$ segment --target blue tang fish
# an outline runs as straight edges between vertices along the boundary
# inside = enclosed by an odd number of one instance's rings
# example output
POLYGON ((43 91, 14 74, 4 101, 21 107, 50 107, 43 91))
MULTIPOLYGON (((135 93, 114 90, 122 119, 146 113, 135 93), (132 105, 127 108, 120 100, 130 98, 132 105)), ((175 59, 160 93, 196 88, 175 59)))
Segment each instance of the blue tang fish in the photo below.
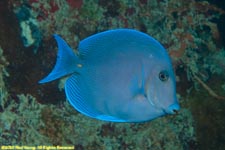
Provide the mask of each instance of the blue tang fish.
POLYGON ((38 83, 45 83, 56 79, 66 75, 70 75, 65 84, 65 90, 66 96, 70 104, 79 112, 87 116, 101 120, 116 122, 142 122, 154 119, 167 114, 175 114, 180 108, 176 96, 175 76, 172 67, 170 59, 166 51, 160 43, 150 36, 144 33, 131 29, 116 29, 114 30, 110 30, 93 35, 81 41, 78 48, 78 53, 76 54, 60 36, 54 35, 58 45, 58 55, 56 65, 50 74, 38 83))

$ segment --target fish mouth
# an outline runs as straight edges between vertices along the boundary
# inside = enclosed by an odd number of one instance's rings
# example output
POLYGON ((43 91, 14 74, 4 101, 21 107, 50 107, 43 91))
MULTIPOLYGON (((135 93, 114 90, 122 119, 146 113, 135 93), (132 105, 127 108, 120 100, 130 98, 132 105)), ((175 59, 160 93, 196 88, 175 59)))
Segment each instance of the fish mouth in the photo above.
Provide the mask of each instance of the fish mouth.
POLYGON ((180 109, 180 107, 178 103, 177 103, 170 105, 167 109, 163 110, 166 112, 164 113, 171 114, 177 114, 180 109))

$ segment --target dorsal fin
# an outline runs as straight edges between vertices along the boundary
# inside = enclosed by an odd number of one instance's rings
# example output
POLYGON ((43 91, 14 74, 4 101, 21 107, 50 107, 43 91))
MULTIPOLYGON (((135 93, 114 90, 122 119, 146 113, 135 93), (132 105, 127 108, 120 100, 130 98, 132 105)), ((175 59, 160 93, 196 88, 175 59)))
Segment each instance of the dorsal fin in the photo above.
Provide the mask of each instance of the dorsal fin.
POLYGON ((77 70, 77 65, 79 64, 79 60, 78 58, 73 51, 68 45, 61 37, 56 34, 54 36, 55 40, 56 39, 58 47, 58 51, 56 64, 54 67, 54 68, 48 76, 38 82, 40 83, 44 83, 49 82, 53 80, 57 79, 63 76, 73 73, 77 70))
MULTIPOLYGON (((127 47, 128 46, 137 46, 136 42, 137 43, 139 43, 141 47, 141 45, 146 45, 150 47, 155 47, 156 50, 154 50, 155 53, 159 53, 158 48, 160 48, 164 49, 160 43, 158 41, 144 33, 131 29, 126 29, 120 28, 122 29, 115 29, 102 32, 93 35, 86 38, 81 41, 78 48, 79 54, 83 59, 87 58, 88 60, 95 59, 97 58, 95 57, 101 56, 107 53, 108 54, 112 48, 117 48, 123 46, 127 47)), ((165 49, 163 53, 167 54, 165 49)))

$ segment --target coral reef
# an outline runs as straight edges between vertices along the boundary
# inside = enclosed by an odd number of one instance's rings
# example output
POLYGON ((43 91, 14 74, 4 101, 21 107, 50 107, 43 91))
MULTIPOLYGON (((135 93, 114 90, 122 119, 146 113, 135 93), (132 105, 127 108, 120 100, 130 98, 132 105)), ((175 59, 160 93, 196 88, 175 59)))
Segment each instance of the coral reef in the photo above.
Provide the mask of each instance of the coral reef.
POLYGON ((31 146, 38 145, 42 145, 42 143, 48 144, 52 144, 46 140, 49 140, 38 132, 38 131, 41 126, 43 126, 42 120, 40 118, 40 112, 44 106, 40 104, 37 104, 35 98, 30 95, 28 95, 20 94, 13 98, 8 98, 8 103, 3 110, 3 111, 0 115, 1 133, 0 140, 0 144, 3 145, 27 145, 31 146), (40 140, 35 140, 38 139, 40 140))
POLYGON ((0 30, 0 127, 0 145, 73 145, 77 149, 161 149, 220 149, 224 148, 224 116, 225 77, 225 65, 224 61, 225 55, 224 28, 225 8, 213 1, 191 0, 187 1, 169 0, 110 0, 37 0, 1 0, 0 5, 0 28, 5 30, 0 30), (182 109, 176 116, 167 116, 149 122, 137 124, 103 122, 86 117, 80 114, 71 107, 65 99, 63 85, 65 78, 40 87, 36 82, 49 72, 54 64, 57 50, 56 45, 51 36, 55 33, 60 34, 70 45, 76 51, 79 41, 95 33, 105 30, 124 27, 136 29, 150 34, 162 43, 167 49, 172 59, 176 73, 178 94, 182 109))

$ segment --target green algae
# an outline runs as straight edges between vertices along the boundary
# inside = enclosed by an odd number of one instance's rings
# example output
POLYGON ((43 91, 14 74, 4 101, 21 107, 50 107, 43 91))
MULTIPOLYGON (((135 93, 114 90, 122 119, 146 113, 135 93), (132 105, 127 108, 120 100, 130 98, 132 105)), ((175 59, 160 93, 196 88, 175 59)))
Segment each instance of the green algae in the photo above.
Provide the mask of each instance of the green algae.
POLYGON ((209 69, 212 74, 223 75, 225 74, 225 64, 224 60, 225 56, 225 50, 223 49, 220 50, 215 52, 214 52, 210 55, 209 56, 204 58, 204 63, 203 67, 207 69, 209 69))

